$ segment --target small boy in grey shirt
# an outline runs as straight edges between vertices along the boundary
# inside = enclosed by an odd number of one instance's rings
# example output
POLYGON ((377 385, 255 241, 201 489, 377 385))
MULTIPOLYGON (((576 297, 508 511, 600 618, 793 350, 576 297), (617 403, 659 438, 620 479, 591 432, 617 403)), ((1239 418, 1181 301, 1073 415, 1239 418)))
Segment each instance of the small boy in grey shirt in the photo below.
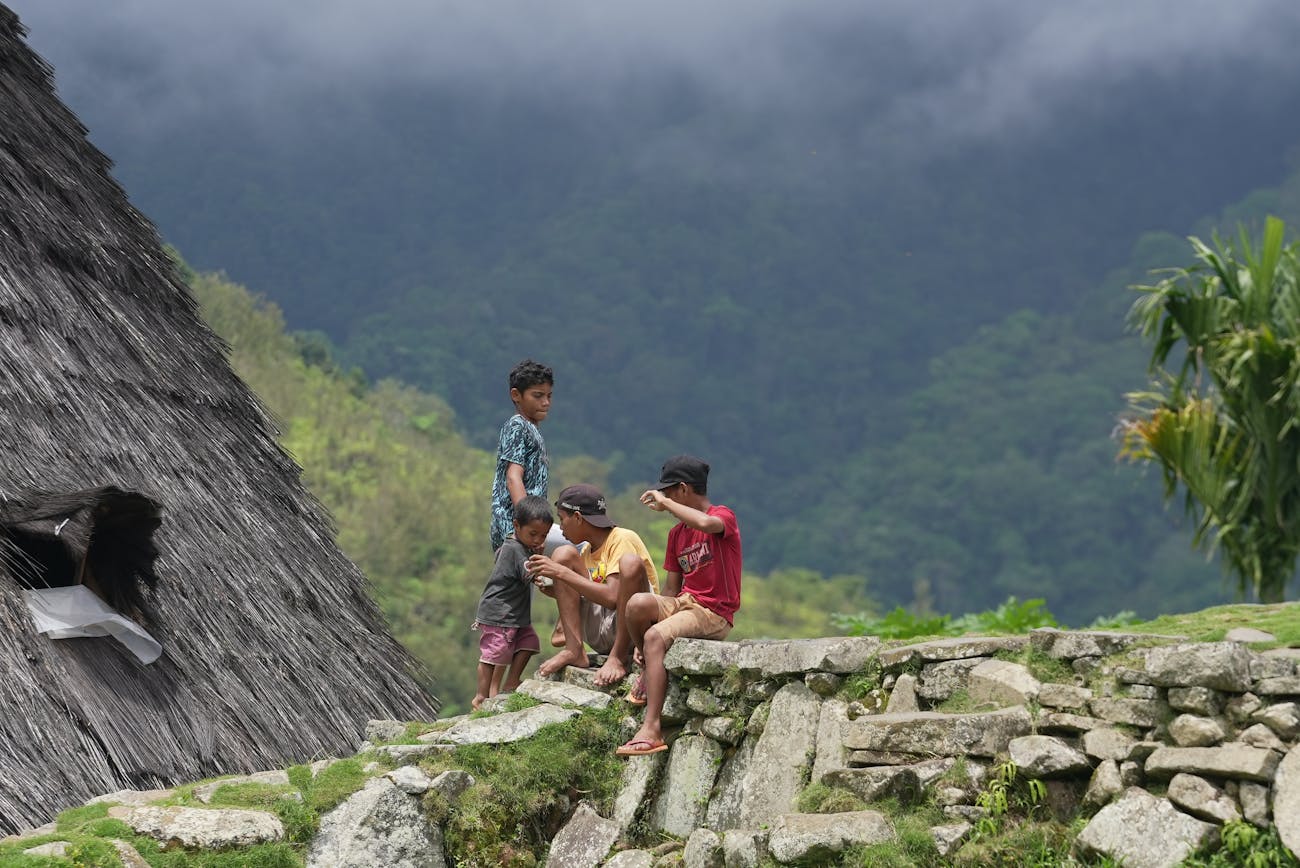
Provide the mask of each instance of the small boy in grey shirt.
POLYGON ((539 638, 531 624, 532 577, 527 573, 526 562, 529 555, 542 552, 553 521, 549 504, 541 496, 527 495, 513 505, 513 535, 507 537, 497 552, 495 564, 481 596, 473 628, 481 631, 476 693, 471 706, 477 711, 485 699, 517 688, 529 658, 540 650, 539 638))

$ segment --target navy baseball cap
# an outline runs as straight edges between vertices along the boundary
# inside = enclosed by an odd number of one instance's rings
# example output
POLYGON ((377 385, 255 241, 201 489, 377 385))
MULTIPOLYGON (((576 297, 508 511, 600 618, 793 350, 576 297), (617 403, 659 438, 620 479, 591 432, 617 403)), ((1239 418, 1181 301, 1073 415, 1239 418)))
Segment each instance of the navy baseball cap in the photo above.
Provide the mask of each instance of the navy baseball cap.
POLYGON ((679 455, 669 459, 663 464, 660 479, 656 488, 663 490, 682 483, 687 483, 696 488, 706 488, 710 465, 701 459, 690 455, 679 455))
POLYGON ((615 524, 606 513, 606 501, 602 493, 594 486, 587 484, 577 484, 566 487, 560 494, 556 504, 557 508, 570 512, 580 513, 585 520, 594 526, 604 528, 613 528, 615 524))

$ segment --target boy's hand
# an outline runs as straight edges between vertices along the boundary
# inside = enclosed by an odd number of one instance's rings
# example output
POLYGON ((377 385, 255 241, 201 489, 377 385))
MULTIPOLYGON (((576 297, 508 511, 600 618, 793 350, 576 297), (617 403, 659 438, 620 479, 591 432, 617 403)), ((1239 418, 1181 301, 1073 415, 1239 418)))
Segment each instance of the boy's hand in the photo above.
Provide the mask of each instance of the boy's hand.
POLYGON ((530 555, 526 562, 526 567, 535 583, 539 577, 544 576, 553 580, 557 578, 562 567, 556 562, 547 556, 539 554, 530 555))
POLYGON ((640 501, 654 511, 666 511, 668 500, 661 491, 655 489, 651 489, 644 492, 640 497, 640 501))

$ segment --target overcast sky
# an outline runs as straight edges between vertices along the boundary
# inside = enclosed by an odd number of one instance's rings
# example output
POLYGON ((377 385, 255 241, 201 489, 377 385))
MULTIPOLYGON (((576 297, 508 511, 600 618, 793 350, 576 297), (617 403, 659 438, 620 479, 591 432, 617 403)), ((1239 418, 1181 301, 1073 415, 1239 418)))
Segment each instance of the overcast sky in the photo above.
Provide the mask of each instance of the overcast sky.
POLYGON ((669 72, 688 76, 712 98, 759 110, 868 113, 877 129, 973 137, 1001 133, 1050 118, 1054 110, 1102 99, 1109 89, 1139 80, 1186 83, 1190 98, 1225 75, 1246 76, 1241 96, 1300 79, 1300 4, 1292 0, 1114 0, 1069 3, 1050 0, 660 0, 656 4, 595 0, 495 0, 468 2, 437 0, 226 0, 220 4, 151 0, 6 0, 27 24, 30 43, 55 66, 63 96, 84 113, 87 103, 134 117, 141 123, 182 120, 191 112, 238 106, 265 113, 284 99, 338 82, 381 85, 397 80, 470 90, 486 98, 502 94, 603 104, 616 103, 625 84, 669 72))

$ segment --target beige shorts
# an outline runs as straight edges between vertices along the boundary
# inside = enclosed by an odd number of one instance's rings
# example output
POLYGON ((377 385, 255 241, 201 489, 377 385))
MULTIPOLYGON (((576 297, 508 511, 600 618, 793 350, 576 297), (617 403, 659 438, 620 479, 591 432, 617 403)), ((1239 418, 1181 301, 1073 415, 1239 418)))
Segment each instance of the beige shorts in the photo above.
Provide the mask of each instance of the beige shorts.
POLYGON ((651 627, 656 630, 669 645, 676 638, 696 638, 714 640, 722 640, 733 627, 723 617, 702 606, 689 594, 682 594, 676 597, 657 596, 660 620, 651 627))
POLYGON ((617 634, 617 611, 592 602, 584 597, 580 602, 580 623, 582 627, 584 641, 598 654, 607 654, 613 647, 617 634))

